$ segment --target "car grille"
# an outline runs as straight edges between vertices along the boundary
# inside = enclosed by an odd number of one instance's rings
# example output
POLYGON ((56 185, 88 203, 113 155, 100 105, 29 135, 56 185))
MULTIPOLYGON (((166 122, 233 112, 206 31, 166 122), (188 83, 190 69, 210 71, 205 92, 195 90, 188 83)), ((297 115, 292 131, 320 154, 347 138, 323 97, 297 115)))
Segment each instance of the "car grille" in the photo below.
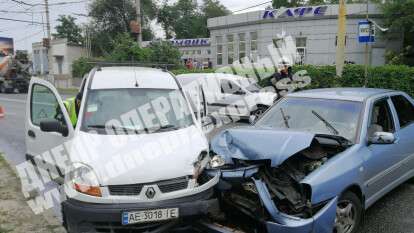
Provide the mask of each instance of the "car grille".
POLYGON ((139 184, 123 185, 112 185, 108 186, 110 194, 112 195, 123 196, 132 196, 139 195, 145 185, 157 185, 159 189, 160 189, 162 193, 168 193, 185 189, 187 189, 189 181, 189 177, 181 177, 179 178, 178 178, 167 180, 150 183, 139 184))

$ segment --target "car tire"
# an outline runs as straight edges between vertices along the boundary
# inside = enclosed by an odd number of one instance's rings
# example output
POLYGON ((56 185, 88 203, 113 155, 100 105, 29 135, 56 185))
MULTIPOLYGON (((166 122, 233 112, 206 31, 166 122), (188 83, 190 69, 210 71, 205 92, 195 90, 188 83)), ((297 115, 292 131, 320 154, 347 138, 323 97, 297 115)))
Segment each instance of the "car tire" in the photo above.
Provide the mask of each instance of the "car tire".
POLYGON ((255 115, 257 120, 268 108, 267 106, 257 106, 257 109, 251 112, 251 115, 255 115))
POLYGON ((337 206, 336 216, 335 220, 334 233, 353 233, 357 232, 361 224, 363 212, 362 202, 358 196, 354 192, 347 191, 339 198, 337 206))

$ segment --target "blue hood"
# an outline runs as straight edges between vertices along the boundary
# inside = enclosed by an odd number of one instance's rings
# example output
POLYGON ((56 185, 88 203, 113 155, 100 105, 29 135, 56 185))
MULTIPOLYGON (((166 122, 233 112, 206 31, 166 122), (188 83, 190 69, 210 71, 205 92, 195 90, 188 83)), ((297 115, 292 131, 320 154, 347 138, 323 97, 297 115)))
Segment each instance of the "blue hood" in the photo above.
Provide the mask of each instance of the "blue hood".
POLYGON ((271 160, 271 166, 274 167, 279 165, 293 155, 309 147, 315 135, 312 133, 287 130, 269 129, 257 128, 252 127, 248 128, 240 128, 224 130, 211 140, 211 145, 212 149, 215 153, 224 157, 227 163, 231 164, 233 163, 232 159, 249 160, 271 160))

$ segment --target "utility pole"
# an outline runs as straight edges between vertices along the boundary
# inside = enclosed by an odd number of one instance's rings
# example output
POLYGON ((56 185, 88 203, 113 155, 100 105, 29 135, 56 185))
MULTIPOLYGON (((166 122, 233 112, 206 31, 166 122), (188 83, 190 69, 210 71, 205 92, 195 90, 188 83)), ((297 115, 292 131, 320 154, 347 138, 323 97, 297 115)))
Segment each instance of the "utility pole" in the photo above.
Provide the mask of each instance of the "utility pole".
MULTIPOLYGON (((364 82, 364 87, 367 87, 368 83, 368 68, 370 61, 369 50, 370 38, 367 43, 366 41, 365 48, 365 65, 364 82)), ((369 21, 369 0, 367 0, 366 5, 366 19, 368 23, 369 21)), ((371 36, 371 24, 369 24, 369 39, 371 36)))
POLYGON ((48 48, 47 46, 48 60, 48 66, 49 76, 52 77, 53 77, 53 64, 52 62, 53 58, 51 40, 52 42, 51 33, 50 19, 49 10, 49 5, 48 0, 45 0, 45 6, 46 20, 47 36, 48 44, 47 42, 48 48))
POLYGON ((142 43, 142 23, 141 6, 141 0, 135 0, 136 9, 137 19, 137 24, 139 28, 138 30, 137 37, 137 42, 140 47, 142 43))

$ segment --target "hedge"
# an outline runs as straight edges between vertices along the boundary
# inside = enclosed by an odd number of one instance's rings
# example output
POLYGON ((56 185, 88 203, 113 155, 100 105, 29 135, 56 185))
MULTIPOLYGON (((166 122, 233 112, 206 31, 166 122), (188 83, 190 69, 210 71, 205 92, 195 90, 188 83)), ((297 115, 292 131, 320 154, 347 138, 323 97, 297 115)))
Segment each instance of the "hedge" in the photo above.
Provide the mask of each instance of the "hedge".
MULTIPOLYGON (((363 87, 365 78, 364 80, 365 67, 362 65, 346 65, 344 69, 343 78, 336 77, 336 70, 335 66, 319 66, 305 65, 303 66, 294 66, 293 71, 294 73, 301 70, 306 70, 312 80, 311 84, 306 89, 322 88, 345 87, 363 87)), ((397 90, 403 91, 414 97, 414 67, 399 65, 386 65, 384 66, 370 67, 368 71, 368 83, 367 87, 372 88, 379 88, 397 90)), ((199 72, 214 72, 214 70, 197 71, 182 69, 184 70, 176 70, 172 72, 176 74, 199 72)), ((262 86, 270 86, 270 78, 265 78, 258 83, 262 86)), ((252 74, 256 72, 251 69, 242 70, 238 69, 239 74, 252 74)), ((269 77, 268 71, 264 70, 257 70, 258 73, 264 74, 263 77, 269 77)))

